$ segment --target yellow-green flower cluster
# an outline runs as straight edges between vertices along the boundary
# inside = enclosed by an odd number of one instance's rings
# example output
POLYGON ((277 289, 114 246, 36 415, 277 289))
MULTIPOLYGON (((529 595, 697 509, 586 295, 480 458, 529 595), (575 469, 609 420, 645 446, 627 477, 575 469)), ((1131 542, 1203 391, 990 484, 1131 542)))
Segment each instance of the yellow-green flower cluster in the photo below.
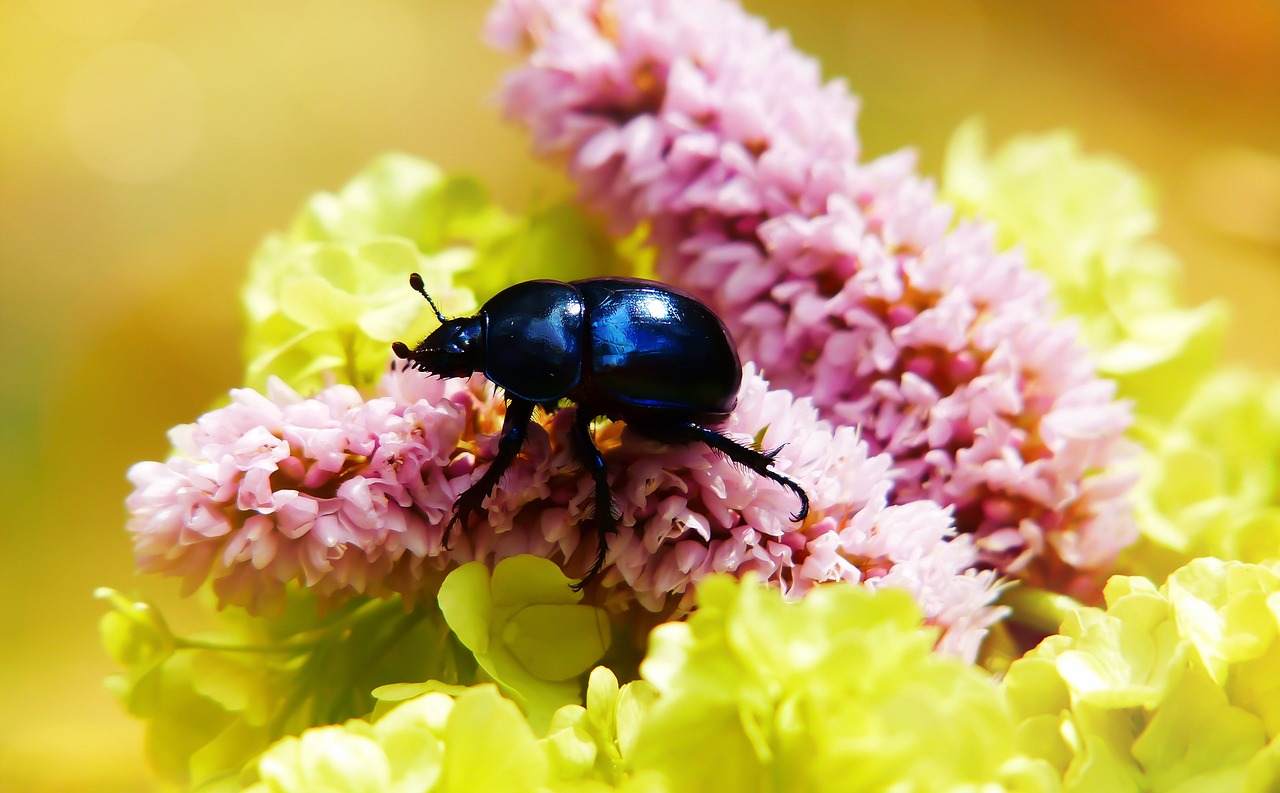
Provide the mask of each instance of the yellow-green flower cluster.
POLYGON ((545 737, 538 738, 515 703, 502 697, 495 686, 484 684, 469 688, 443 686, 382 709, 375 718, 315 728, 280 741, 264 754, 248 775, 256 778, 249 793, 305 793, 318 790, 381 793, 519 793, 523 791, 662 791, 653 775, 631 776, 624 771, 624 757, 653 698, 652 689, 642 681, 620 686, 612 673, 601 667, 591 673, 586 706, 567 706, 558 710, 545 737))
POLYGON ((1003 686, 1021 721, 1018 738, 1021 749, 1050 763, 1061 772, 1065 791, 1153 791, 1259 793, 1280 789, 1280 607, 1280 567, 1201 558, 1175 572, 1159 590, 1146 578, 1116 576, 1106 587, 1106 609, 1084 608, 1069 614, 1060 632, 1011 666, 1003 686))
POLYGON ((1136 512, 1144 533, 1139 543, 1128 551, 1123 561, 1126 568, 1159 581, 1188 559, 1203 556, 1254 562, 1280 559, 1280 377, 1230 368, 1215 373, 1200 384, 1183 410, 1171 421, 1139 420, 1134 433, 1149 451, 1137 497, 1136 512))
POLYGON ((514 281, 546 276, 569 280, 621 270, 614 244, 574 206, 557 203, 522 217, 512 216, 491 203, 480 183, 469 177, 446 175, 430 162, 395 153, 378 159, 336 193, 320 193, 310 198, 286 230, 266 238, 252 259, 243 295, 247 321, 245 385, 261 390, 272 375, 305 394, 337 381, 367 389, 381 376, 387 366, 391 341, 423 338, 437 321, 407 284, 407 273, 421 272, 428 292, 447 316, 469 313, 479 301, 514 281))
POLYGON ((1101 374, 1118 381, 1121 395, 1134 400, 1137 416, 1171 417, 1184 402, 1195 384, 1216 363, 1226 318, 1223 306, 1211 303, 1191 310, 1181 306, 1176 292, 1181 266, 1171 252, 1151 238, 1157 222, 1150 189, 1135 171, 1114 158, 1083 154, 1075 137, 1067 132, 1018 137, 988 155, 981 125, 970 121, 955 133, 949 145, 942 183, 943 194, 963 213, 994 221, 1002 244, 1021 249, 1029 264, 1049 278, 1062 313, 1078 322, 1101 374))
POLYGON ((655 629, 642 673, 659 695, 637 738, 632 761, 635 767, 659 771, 670 791, 836 791, 1053 790, 1056 783, 1048 769, 1012 752, 1013 721, 997 695, 992 679, 976 667, 932 652, 933 632, 922 627, 918 606, 902 592, 844 587, 816 588, 799 603, 785 603, 760 586, 721 578, 705 581, 699 588, 698 609, 686 623, 667 623, 655 629))
POLYGON ((462 692, 456 699, 443 692, 429 692, 398 706, 373 723, 359 720, 308 730, 298 737, 288 737, 271 748, 258 762, 258 782, 249 789, 263 793, 303 793, 317 790, 380 793, 419 793, 423 791, 532 791, 545 789, 548 762, 526 721, 512 702, 501 697, 494 686, 486 685, 462 692))
POLYGON ((453 287, 454 275, 474 265, 476 242, 502 233, 513 221, 486 201, 478 184, 466 178, 447 177, 432 164, 402 155, 387 155, 372 164, 336 194, 321 193, 312 197, 285 231, 268 237, 253 257, 243 295, 247 318, 246 386, 262 389, 271 374, 308 393, 335 381, 367 388, 387 367, 389 344, 402 336, 421 337, 435 324, 431 314, 423 310, 423 300, 407 287, 407 273, 423 272, 427 288, 446 312, 463 312, 475 307, 471 291, 453 287))

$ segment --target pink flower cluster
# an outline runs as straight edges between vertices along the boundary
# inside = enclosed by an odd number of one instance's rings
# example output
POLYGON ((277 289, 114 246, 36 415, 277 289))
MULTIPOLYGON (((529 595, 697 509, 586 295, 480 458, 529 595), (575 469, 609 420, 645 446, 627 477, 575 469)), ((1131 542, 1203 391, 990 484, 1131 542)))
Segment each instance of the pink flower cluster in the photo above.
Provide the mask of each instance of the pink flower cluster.
MULTIPOLYGON (((571 575, 582 575, 595 555, 595 532, 589 517, 592 484, 571 454, 572 407, 538 419, 524 450, 487 503, 487 523, 454 533, 449 550, 439 542, 455 498, 493 458, 505 406, 483 379, 441 381, 410 372, 387 375, 379 397, 364 402, 352 388, 336 385, 307 400, 275 380, 266 396, 244 389, 233 392, 233 403, 171 433, 178 454, 166 463, 144 462, 131 468, 130 529, 141 569, 184 576, 189 590, 209 579, 220 601, 270 615, 282 609, 286 584, 297 581, 333 603, 352 596, 402 595, 409 601, 434 595, 443 571, 474 558, 492 563, 526 552, 554 559, 571 575)), ((686 608, 695 582, 710 572, 755 573, 796 597, 819 582, 844 580, 913 591, 931 620, 945 629, 941 647, 971 659, 1000 610, 991 605, 997 584, 994 572, 975 572, 976 549, 967 538, 954 538, 949 513, 931 502, 889 506, 890 459, 872 455, 852 427, 834 428, 820 419, 810 402, 775 389, 749 369, 727 432, 743 440, 760 437, 765 446, 786 444, 777 463, 809 489, 813 512, 802 526, 790 522, 794 495, 698 445, 668 448, 627 433, 621 424, 601 421, 596 432, 622 519, 603 573, 587 590, 588 601, 623 610, 634 604, 666 616, 686 608)))
POLYGON ((774 385, 812 398, 824 417, 859 428, 876 452, 888 452, 897 471, 891 501, 905 505, 923 498, 954 507, 958 529, 976 538, 984 566, 1091 600, 1119 551, 1136 537, 1127 497, 1132 478, 1117 465, 1127 456, 1128 407, 1115 401, 1112 383, 1098 379, 1072 326, 1056 322, 1046 283, 1014 252, 997 252, 990 228, 974 223, 955 224, 930 183, 917 176, 909 152, 862 164, 854 128, 855 102, 840 82, 822 83, 817 63, 794 51, 788 39, 727 0, 501 0, 490 14, 486 34, 497 47, 522 53, 526 61, 508 75, 502 91, 508 116, 529 127, 540 152, 564 155, 586 201, 607 214, 620 232, 648 223, 660 277, 699 295, 726 320, 744 357, 757 363, 774 385))

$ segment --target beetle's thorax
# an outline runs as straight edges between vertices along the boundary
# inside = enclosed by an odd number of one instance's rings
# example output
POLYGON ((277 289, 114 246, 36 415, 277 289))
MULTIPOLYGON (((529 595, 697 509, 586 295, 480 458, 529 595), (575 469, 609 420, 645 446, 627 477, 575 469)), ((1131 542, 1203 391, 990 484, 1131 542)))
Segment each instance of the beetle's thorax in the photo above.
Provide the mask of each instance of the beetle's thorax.
POLYGON ((444 377, 463 377, 484 369, 485 348, 484 339, 485 335, 483 318, 478 316, 449 319, 432 332, 407 356, 412 367, 444 377))

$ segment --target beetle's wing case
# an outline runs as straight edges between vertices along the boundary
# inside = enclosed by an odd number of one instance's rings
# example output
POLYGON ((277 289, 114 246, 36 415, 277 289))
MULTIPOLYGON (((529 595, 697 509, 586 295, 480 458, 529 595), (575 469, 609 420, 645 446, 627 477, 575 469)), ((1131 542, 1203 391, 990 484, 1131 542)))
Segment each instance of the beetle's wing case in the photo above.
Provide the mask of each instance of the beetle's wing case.
POLYGON ((554 281, 528 281, 505 289, 486 302, 480 311, 486 322, 486 376, 513 396, 540 403, 554 402, 568 395, 578 384, 582 376, 585 315, 583 300, 578 290, 570 284, 554 281))
POLYGON ((717 315, 693 297, 659 283, 629 278, 598 278, 572 282, 582 294, 586 306, 590 344, 587 362, 595 393, 621 407, 705 419, 723 417, 733 409, 741 379, 741 366, 731 336, 717 315))

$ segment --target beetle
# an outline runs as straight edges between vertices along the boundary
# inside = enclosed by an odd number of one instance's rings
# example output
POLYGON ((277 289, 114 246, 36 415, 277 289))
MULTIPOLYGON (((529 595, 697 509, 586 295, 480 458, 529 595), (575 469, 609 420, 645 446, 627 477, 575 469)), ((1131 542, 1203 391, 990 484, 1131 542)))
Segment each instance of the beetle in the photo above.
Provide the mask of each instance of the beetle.
POLYGON ((603 568, 609 536, 618 529, 604 461, 591 436, 590 423, 598 416, 624 421, 629 429, 667 445, 701 442, 735 462, 793 491, 801 504, 792 520, 803 521, 809 512, 809 496, 795 479, 771 467, 779 448, 765 453, 738 443, 717 430, 735 406, 743 371, 732 339, 721 318, 693 296, 661 283, 634 278, 602 277, 566 282, 538 279, 513 285, 490 298, 474 316, 445 319, 415 273, 410 276, 410 286, 427 300, 441 324, 413 349, 398 341, 391 349, 408 367, 446 378, 465 377, 479 371, 504 391, 507 407, 496 454, 488 469, 457 498, 442 543, 456 523, 465 528, 522 448, 536 407, 553 412, 564 399, 578 405, 571 432, 574 453, 594 481, 594 511, 598 542, 594 564, 574 589, 582 589, 603 568))

